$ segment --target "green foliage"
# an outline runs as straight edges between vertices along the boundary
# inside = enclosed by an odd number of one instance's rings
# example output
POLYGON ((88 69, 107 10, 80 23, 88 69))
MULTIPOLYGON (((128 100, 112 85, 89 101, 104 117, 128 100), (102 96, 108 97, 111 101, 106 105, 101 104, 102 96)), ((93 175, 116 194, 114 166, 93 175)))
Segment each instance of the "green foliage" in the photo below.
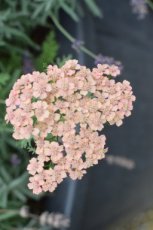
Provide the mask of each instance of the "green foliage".
POLYGON ((55 38, 55 34, 52 30, 52 32, 50 32, 44 41, 42 45, 41 52, 41 53, 36 60, 36 64, 35 65, 37 70, 42 71, 49 65, 47 64, 53 63, 55 59, 56 55, 57 57, 58 47, 59 49, 57 42, 55 38))
MULTIPOLYGON (((19 216, 19 210, 23 205, 27 203, 28 199, 38 200, 41 196, 36 196, 29 190, 27 186, 28 180, 28 174, 26 168, 28 163, 29 157, 26 151, 21 149, 17 143, 17 142, 12 139, 10 134, 11 130, 9 127, 3 124, 1 118, 0 123, 1 123, 0 130, 0 152, 1 156, 0 161, 0 229, 11 229, 11 226, 17 229, 20 225, 20 229, 27 224, 27 219, 26 221, 19 216), (13 163, 12 158, 12 154, 15 154, 18 160, 18 163, 13 163), (11 218, 11 222, 7 221, 11 218)), ((29 140, 30 144, 25 144, 26 147, 29 147, 31 143, 29 140)))
POLYGON ((58 57, 56 58, 56 62, 59 67, 63 66, 67 60, 72 59, 72 55, 70 53, 69 55, 65 56, 67 55, 63 55, 62 57, 58 57))
MULTIPOLYGON (((67 13, 71 18, 77 22, 79 19, 79 12, 82 7, 82 1, 78 2, 77 0, 34 0, 33 1, 29 0, 19 0, 21 1, 13 0, 15 1, 9 0, 1 0, 0 19, 0 51, 4 50, 8 52, 10 49, 18 52, 22 53, 24 47, 29 46, 35 48, 33 49, 38 49, 39 47, 33 40, 30 36, 29 36, 34 28, 41 25, 46 27, 50 27, 48 22, 48 18, 53 14, 58 18, 59 10, 61 9, 67 13)), ((94 15, 100 17, 101 13, 94 0, 84 0, 85 4, 90 10, 94 15)))
POLYGON ((34 147, 33 139, 31 138, 27 140, 26 139, 19 142, 19 144, 21 147, 22 148, 28 150, 28 152, 31 152, 29 153, 35 154, 36 150, 35 145, 34 147))
MULTIPOLYGON (((16 53, 16 52, 13 51, 7 54, 2 52, 3 53, 0 53, 0 89, 0 99, 5 99, 7 96, 9 92, 12 87, 13 83, 14 83, 21 73, 21 55, 16 53)), ((2 116, 2 112, 0 115, 1 116, 2 116)))
POLYGON ((45 139, 46 140, 52 142, 53 141, 57 142, 58 138, 57 140, 57 136, 53 136, 50 132, 45 139))
POLYGON ((10 74, 4 73, 0 73, 0 86, 4 86, 7 82, 8 81, 10 76, 8 75, 10 74))
POLYGON ((12 74, 12 70, 13 71, 16 69, 21 67, 21 58, 22 58, 21 54, 19 54, 16 52, 11 50, 11 53, 9 50, 9 53, 4 52, 6 51, 0 53, 0 59, 1 57, 0 64, 0 71, 3 72, 12 74))
POLYGON ((3 87, 7 84, 9 79, 10 79, 10 75, 7 73, 4 72, 0 73, 0 92, 2 92, 3 87))
POLYGON ((94 93, 93 93, 89 91, 86 96, 92 99, 95 98, 94 93))
POLYGON ((98 17, 102 17, 102 13, 100 9, 98 7, 95 2, 95 0, 84 0, 86 4, 89 9, 93 14, 94 15, 98 17))

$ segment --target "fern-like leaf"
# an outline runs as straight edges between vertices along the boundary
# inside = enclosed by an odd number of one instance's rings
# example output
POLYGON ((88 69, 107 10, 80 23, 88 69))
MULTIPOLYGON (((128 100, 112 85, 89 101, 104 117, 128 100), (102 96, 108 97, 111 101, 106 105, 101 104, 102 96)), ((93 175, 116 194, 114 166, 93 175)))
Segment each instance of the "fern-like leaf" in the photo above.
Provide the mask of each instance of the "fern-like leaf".
POLYGON ((55 39, 55 33, 52 31, 46 38, 44 42, 43 41, 42 49, 41 53, 36 60, 36 69, 38 69, 40 71, 46 70, 44 69, 46 68, 48 64, 53 63, 57 55, 58 49, 59 48, 57 43, 55 39))

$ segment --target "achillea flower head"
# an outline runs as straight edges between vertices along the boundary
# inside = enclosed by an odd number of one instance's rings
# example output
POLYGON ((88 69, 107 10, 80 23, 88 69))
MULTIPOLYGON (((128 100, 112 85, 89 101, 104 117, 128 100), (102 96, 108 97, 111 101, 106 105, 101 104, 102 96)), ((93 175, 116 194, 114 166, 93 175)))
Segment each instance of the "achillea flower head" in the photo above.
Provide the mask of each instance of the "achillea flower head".
POLYGON ((83 66, 79 65, 77 60, 68 60, 61 68, 49 65, 46 73, 41 73, 35 71, 31 74, 22 75, 14 85, 8 99, 6 100, 7 110, 6 120, 14 126, 14 138, 19 140, 33 138, 36 145, 36 156, 31 159, 27 168, 30 174, 28 187, 36 194, 46 191, 54 192, 58 184, 62 182, 64 178, 68 176, 74 180, 82 178, 88 168, 98 163, 98 161, 104 158, 107 150, 105 146, 106 139, 104 135, 99 135, 99 131, 101 131, 106 123, 119 126, 123 123, 123 119, 131 115, 131 111, 135 100, 130 83, 125 80, 122 82, 115 82, 115 78, 121 73, 119 69, 116 65, 100 64, 91 70, 83 66))

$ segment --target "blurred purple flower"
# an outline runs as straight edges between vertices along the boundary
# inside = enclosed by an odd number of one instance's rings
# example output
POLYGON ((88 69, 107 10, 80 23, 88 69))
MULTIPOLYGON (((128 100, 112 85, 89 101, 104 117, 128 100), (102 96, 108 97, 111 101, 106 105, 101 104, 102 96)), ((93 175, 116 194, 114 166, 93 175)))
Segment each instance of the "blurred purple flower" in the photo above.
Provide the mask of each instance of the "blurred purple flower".
POLYGON ((23 55, 23 74, 31 73, 34 69, 31 57, 29 52, 27 51, 25 51, 23 55))
POLYGON ((81 46, 85 45, 84 44, 84 42, 80 40, 78 40, 76 39, 72 44, 72 48, 78 52, 80 51, 81 46))
POLYGON ((10 160, 12 165, 15 166, 19 165, 21 163, 21 159, 19 158, 17 154, 13 154, 12 153, 11 158, 10 160))
POLYGON ((118 66, 118 67, 122 73, 123 67, 123 66, 121 62, 119 61, 117 61, 112 57, 105 56, 101 54, 98 54, 95 59, 95 65, 99 64, 103 64, 114 65, 118 66))
POLYGON ((145 0, 130 0, 130 4, 132 8, 132 12, 135 14, 137 14, 137 18, 140 19, 140 20, 145 18, 145 17, 148 13, 148 9, 147 4, 145 0))
POLYGON ((115 165, 121 167, 122 167, 129 170, 133 170, 135 167, 136 166, 134 161, 131 159, 127 159, 129 158, 119 156, 107 155, 106 158, 107 163, 110 165, 115 165))

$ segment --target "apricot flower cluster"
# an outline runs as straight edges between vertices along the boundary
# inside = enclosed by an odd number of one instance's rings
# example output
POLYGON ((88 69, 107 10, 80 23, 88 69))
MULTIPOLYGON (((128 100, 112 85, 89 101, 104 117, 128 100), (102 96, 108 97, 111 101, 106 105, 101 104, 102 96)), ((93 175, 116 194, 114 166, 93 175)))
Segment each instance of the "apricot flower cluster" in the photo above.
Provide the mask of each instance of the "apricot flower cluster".
POLYGON ((86 169, 98 163, 100 159, 104 158, 106 150, 105 145, 106 139, 104 135, 100 135, 99 131, 101 131, 106 123, 113 124, 120 126, 124 118, 130 115, 133 108, 133 101, 135 101, 130 83, 126 81, 116 83, 114 78, 121 73, 117 66, 113 65, 99 65, 95 68, 92 71, 84 66, 79 65, 77 60, 69 60, 60 68, 55 65, 49 65, 46 72, 47 73, 34 71, 32 74, 23 75, 14 85, 8 99, 6 100, 7 110, 6 120, 12 124, 14 128, 13 138, 20 140, 33 138, 36 146, 36 156, 31 159, 27 168, 31 175, 28 186, 33 192, 37 194, 43 191, 54 191, 57 186, 64 178, 68 176, 73 179, 81 179, 86 172, 86 169))

